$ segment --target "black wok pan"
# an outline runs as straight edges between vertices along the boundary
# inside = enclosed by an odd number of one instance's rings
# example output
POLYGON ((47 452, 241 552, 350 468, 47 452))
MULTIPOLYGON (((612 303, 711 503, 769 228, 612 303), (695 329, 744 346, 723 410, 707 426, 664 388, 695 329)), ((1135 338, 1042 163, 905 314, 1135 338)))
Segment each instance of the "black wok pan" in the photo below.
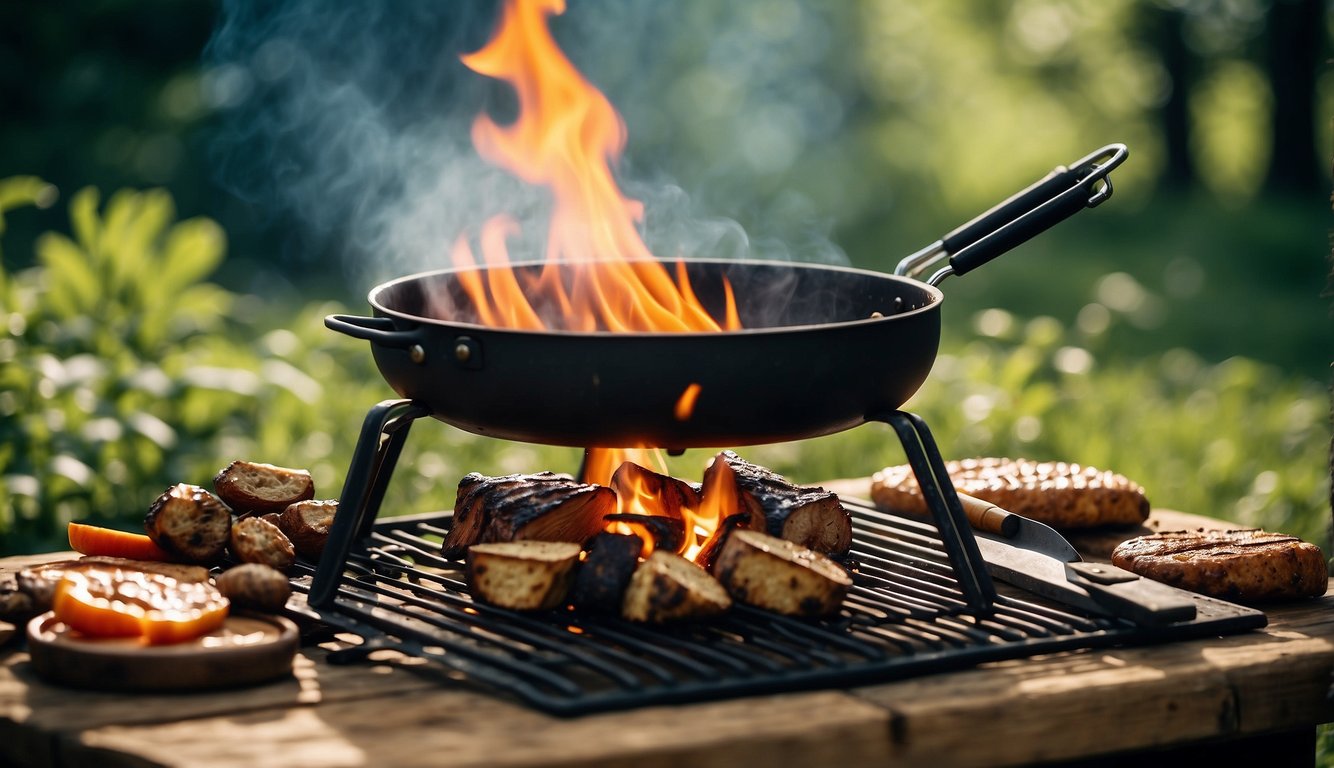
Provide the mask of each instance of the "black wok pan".
MULTIPOLYGON (((895 275, 845 268, 777 262, 687 260, 690 283, 710 314, 721 317, 723 277, 733 285, 744 330, 707 333, 636 333, 529 331, 485 327, 464 316, 440 316, 437 299, 467 305, 455 269, 406 276, 375 287, 368 295, 374 317, 335 315, 326 318, 327 327, 371 343, 377 366, 394 391, 427 407, 435 418, 473 433, 518 441, 584 447, 657 447, 671 449, 748 445, 809 438, 848 429, 902 405, 923 384, 936 358, 940 335, 941 279, 971 270, 1085 208, 1096 206, 1112 194, 1109 172, 1126 158, 1127 148, 1118 144, 1103 148, 1070 167, 1058 167, 1050 175, 898 264, 895 275), (692 384, 699 393, 689 416, 678 413, 677 403, 692 384), (923 283, 915 276, 945 256, 950 262, 923 283)), ((536 271, 540 263, 515 266, 515 272, 536 271)))

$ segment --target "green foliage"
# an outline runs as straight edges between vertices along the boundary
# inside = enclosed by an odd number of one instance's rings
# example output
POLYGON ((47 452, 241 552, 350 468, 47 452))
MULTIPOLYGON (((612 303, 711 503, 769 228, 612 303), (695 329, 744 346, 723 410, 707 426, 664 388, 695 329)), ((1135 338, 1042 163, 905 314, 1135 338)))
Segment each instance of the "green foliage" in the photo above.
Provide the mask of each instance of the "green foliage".
MULTIPOLYGON (((223 234, 208 220, 175 221, 170 198, 158 191, 116 193, 99 213, 97 193, 84 189, 70 203, 73 236, 49 233, 39 239, 36 268, 4 278, 5 335, 0 343, 0 524, 6 552, 59 545, 66 520, 92 517, 133 529, 156 494, 175 481, 208 485, 215 472, 236 457, 310 469, 321 497, 337 497, 366 409, 393 394, 379 375, 365 344, 325 330, 321 317, 344 309, 335 302, 290 306, 228 292, 204 280, 222 256, 223 234)), ((1099 323, 1064 324, 1050 317, 1022 318, 994 308, 976 313, 971 331, 951 333, 928 382, 907 407, 925 416, 947 458, 994 454, 1077 461, 1119 471, 1143 483, 1155 505, 1286 531, 1329 547, 1326 394, 1321 383, 1241 357, 1212 364, 1181 348, 1126 361, 1111 353, 1120 326, 1135 318, 1109 291, 1099 323)), ((576 469, 580 451, 488 440, 428 420, 415 427, 386 498, 383 514, 415 513, 452 506, 454 487, 462 473, 576 469)), ((862 475, 904 459, 889 429, 871 425, 822 439, 740 450, 801 482, 862 475)), ((712 451, 696 450, 667 462, 676 474, 697 478, 712 451)), ((27 194, 14 191, 19 182, 0 183, 0 200, 31 200, 41 187, 25 180, 27 194)))
MULTIPOLYGON (((184 475, 202 458, 197 448, 231 421, 238 395, 224 375, 201 375, 207 365, 223 365, 213 370, 247 375, 257 362, 234 342, 216 350, 219 339, 229 338, 225 316, 236 298, 222 288, 200 281, 220 263, 226 247, 222 230, 207 218, 176 222, 172 198, 162 190, 116 193, 100 212, 97 191, 84 188, 69 203, 72 236, 49 232, 36 241, 36 267, 14 274, 1 274, 5 336, 0 339, 0 526, 8 550, 58 542, 65 522, 77 518, 126 519, 165 487, 164 477, 184 475), (216 406, 200 414, 191 408, 206 392, 216 406)), ((22 177, 0 183, 0 200, 40 202, 47 185, 22 177)))

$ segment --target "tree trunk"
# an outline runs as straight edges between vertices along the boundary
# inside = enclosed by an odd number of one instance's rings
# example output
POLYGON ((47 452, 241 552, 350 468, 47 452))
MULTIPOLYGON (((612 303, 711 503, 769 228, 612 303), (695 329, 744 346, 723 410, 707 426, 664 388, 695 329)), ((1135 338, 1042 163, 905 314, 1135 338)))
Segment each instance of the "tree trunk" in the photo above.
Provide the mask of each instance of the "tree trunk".
POLYGON ((1197 180, 1190 142, 1191 124, 1189 109, 1189 98, 1197 67, 1195 57, 1187 45, 1184 32, 1186 13, 1180 10, 1158 6, 1150 6, 1145 9, 1145 38, 1151 41, 1169 80, 1169 90, 1159 109, 1159 120, 1164 143, 1164 166, 1158 183, 1164 189, 1178 191, 1189 189, 1197 180))
POLYGON ((1271 112, 1271 156, 1265 184, 1266 190, 1273 193, 1306 195, 1320 193, 1326 185, 1319 170, 1325 161, 1318 158, 1315 130, 1315 111, 1317 70, 1322 58, 1325 29, 1325 0, 1273 0, 1269 13, 1266 34, 1266 69, 1273 96, 1271 112))

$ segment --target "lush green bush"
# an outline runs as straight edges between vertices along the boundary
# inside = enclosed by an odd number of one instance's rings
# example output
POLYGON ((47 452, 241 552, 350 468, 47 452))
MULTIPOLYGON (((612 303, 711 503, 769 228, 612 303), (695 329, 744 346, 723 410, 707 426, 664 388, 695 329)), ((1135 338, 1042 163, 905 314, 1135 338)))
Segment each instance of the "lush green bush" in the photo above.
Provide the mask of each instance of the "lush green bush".
MULTIPOLYGON (((90 518, 133 529, 157 494, 174 481, 207 485, 215 472, 235 457, 310 468, 323 497, 337 497, 366 409, 393 394, 375 369, 367 345, 325 330, 322 316, 345 309, 335 303, 292 304, 230 293, 206 280, 223 255, 224 234, 209 220, 175 221, 171 200, 163 191, 116 193, 99 212, 97 192, 84 189, 69 201, 72 237, 51 233, 39 239, 34 268, 0 278, 5 333, 0 343, 0 532, 5 553, 60 545, 65 521, 90 518)), ((925 416, 947 458, 995 454, 1078 461, 1122 472, 1143 483, 1155 504, 1290 532, 1328 546, 1327 401, 1322 384, 1241 358, 1210 364, 1183 349, 1152 355, 1132 364, 1101 365, 1103 350, 1121 320, 1115 307, 1103 307, 1103 323, 1066 326, 1050 317, 1023 319, 995 309, 977 313, 973 335, 944 349, 926 386, 907 406, 925 416)), ((575 470, 580 451, 487 440, 429 420, 416 426, 388 492, 383 514, 422 512, 451 505, 457 478, 469 471, 575 470)), ((740 453, 804 482, 863 475, 905 459, 889 428, 871 425, 822 439, 741 449, 740 453)), ((0 183, 0 212, 48 193, 36 179, 0 183)), ((697 478, 711 451, 695 450, 668 462, 673 472, 697 478)))

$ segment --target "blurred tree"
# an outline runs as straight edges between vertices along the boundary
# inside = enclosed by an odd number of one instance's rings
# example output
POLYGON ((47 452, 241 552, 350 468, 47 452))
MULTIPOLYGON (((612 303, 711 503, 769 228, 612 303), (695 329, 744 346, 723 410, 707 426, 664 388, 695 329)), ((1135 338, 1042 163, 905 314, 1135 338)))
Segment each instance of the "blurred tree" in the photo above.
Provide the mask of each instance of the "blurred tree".
POLYGON ((1270 192, 1303 195, 1316 193, 1325 186, 1317 170, 1316 119, 1317 77, 1320 63, 1324 58, 1326 31, 1326 6, 1324 0, 1272 0, 1267 17, 1264 53, 1269 84, 1273 94, 1271 110, 1271 149, 1265 185, 1270 192))
POLYGON ((1199 66, 1198 60, 1187 43, 1185 34, 1186 14, 1181 8, 1162 2, 1143 3, 1144 36, 1158 52, 1166 79, 1166 91, 1158 111, 1162 131, 1164 160, 1159 182, 1161 187, 1178 191, 1187 189, 1198 183, 1191 147, 1190 94, 1199 66))

